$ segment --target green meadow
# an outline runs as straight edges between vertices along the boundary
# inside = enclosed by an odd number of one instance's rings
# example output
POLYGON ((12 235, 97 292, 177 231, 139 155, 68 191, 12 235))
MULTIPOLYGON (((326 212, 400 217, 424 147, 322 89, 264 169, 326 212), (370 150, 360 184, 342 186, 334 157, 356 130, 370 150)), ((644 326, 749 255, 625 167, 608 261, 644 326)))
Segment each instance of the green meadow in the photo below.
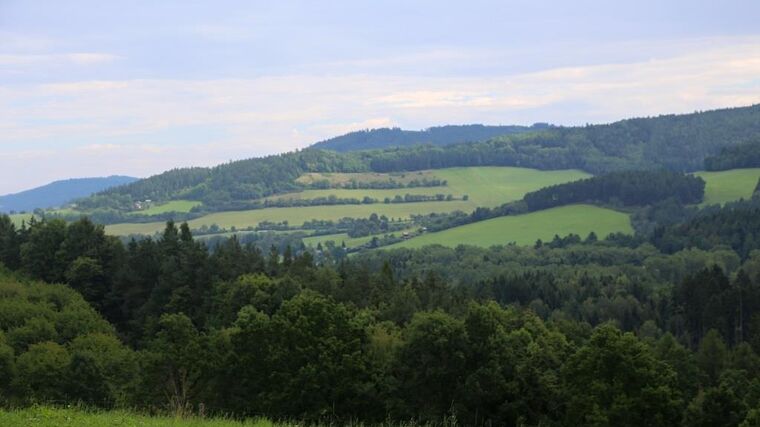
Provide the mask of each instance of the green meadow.
MULTIPOLYGON (((349 205, 270 208, 242 211, 218 212, 188 221, 191 228, 199 228, 203 225, 217 224, 221 227, 228 228, 234 226, 240 229, 256 225, 263 221, 281 222, 286 220, 291 225, 300 225, 304 222, 311 219, 336 220, 346 217, 359 218, 365 218, 375 213, 393 218, 407 218, 412 214, 419 214, 433 212, 448 212, 456 210, 471 210, 466 202, 453 201, 451 202, 429 202, 388 204, 380 203, 368 205, 349 205)), ((106 231, 110 234, 120 235, 133 234, 152 234, 164 228, 164 222, 153 222, 144 224, 130 223, 125 223, 106 226, 106 231)))
POLYGON ((201 202, 186 200, 176 200, 165 203, 156 205, 144 210, 132 212, 135 214, 148 215, 156 215, 171 212, 185 213, 190 212, 191 209, 202 204, 201 202))
POLYGON ((702 205, 717 204, 723 204, 727 202, 734 201, 742 198, 747 199, 751 197, 760 177, 760 168, 750 168, 746 169, 736 169, 724 171, 710 172, 697 172, 695 175, 702 177, 706 182, 705 193, 705 198, 702 205))
POLYGON ((15 214, 9 215, 11 220, 16 227, 20 227, 24 221, 25 222, 28 223, 32 216, 35 216, 32 214, 26 213, 28 214, 15 214))
MULTIPOLYGON (((441 179, 447 181, 447 186, 386 189, 329 189, 311 190, 275 196, 271 199, 311 199, 333 195, 340 198, 352 198, 361 199, 366 196, 380 200, 406 194, 421 195, 451 194, 457 198, 468 195, 469 199, 464 205, 472 210, 479 206, 494 207, 510 201, 521 199, 527 192, 534 191, 547 186, 576 180, 589 177, 587 173, 577 170, 542 171, 534 169, 511 167, 461 167, 419 172, 412 172, 403 175, 405 179, 409 176, 441 179)), ((350 181, 351 177, 361 182, 367 174, 331 174, 336 182, 350 181), (333 176, 340 175, 339 179, 333 176)), ((394 180, 401 181, 396 174, 389 174, 394 180)), ((374 180, 379 180, 376 174, 371 174, 374 180)))
MULTIPOLYGON (((342 205, 275 208, 214 213, 189 221, 190 228, 199 228, 203 225, 216 224, 223 228, 256 226, 259 222, 268 221, 278 222, 287 221, 292 225, 299 225, 310 219, 335 220, 346 217, 365 218, 374 213, 392 218, 408 218, 411 214, 443 213, 458 210, 470 212, 479 206, 497 206, 507 202, 520 199, 527 192, 536 190, 549 185, 581 179, 590 175, 578 170, 542 171, 533 169, 506 167, 475 167, 434 170, 429 176, 447 180, 448 185, 443 187, 407 188, 384 190, 368 190, 364 189, 350 190, 337 189, 323 190, 311 190, 277 196, 283 198, 314 198, 333 194, 339 197, 351 197, 360 199, 366 196, 381 199, 399 194, 452 194, 458 197, 468 195, 470 200, 389 204, 381 203, 362 205, 342 205)), ((163 222, 141 224, 125 223, 106 226, 107 232, 118 235, 137 234, 152 234, 164 228, 163 222)))
POLYGON ((462 226, 434 233, 425 234, 385 248, 417 248, 433 244, 454 247, 460 244, 466 244, 485 247, 496 245, 505 245, 511 242, 521 245, 533 245, 538 238, 549 242, 555 235, 564 236, 570 233, 577 234, 584 238, 592 231, 602 238, 613 232, 633 233, 628 214, 591 205, 580 204, 554 208, 522 215, 501 217, 462 226))

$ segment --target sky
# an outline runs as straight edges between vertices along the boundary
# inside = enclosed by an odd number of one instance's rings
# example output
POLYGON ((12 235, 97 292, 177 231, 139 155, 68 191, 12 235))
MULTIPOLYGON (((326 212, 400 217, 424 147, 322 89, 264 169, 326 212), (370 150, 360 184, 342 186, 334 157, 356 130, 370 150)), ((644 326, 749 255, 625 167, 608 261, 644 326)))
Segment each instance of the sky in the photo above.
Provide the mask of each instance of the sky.
POLYGON ((760 104, 760 1, 673 0, 643 1, 374 1, 156 1, 0 0, 0 194, 15 192, 59 179, 117 174, 144 177, 177 167, 213 165, 234 160, 294 150, 354 130, 382 127, 417 129, 446 124, 530 124, 543 121, 565 126, 609 122, 625 118, 760 104))

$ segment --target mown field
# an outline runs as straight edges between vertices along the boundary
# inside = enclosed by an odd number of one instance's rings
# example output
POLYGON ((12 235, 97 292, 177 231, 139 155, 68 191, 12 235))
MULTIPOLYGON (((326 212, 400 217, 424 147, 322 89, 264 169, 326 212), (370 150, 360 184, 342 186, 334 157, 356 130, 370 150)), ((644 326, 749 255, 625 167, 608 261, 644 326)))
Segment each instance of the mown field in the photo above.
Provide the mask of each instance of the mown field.
POLYGON ((696 175, 701 177, 706 181, 705 195, 705 199, 702 205, 717 204, 721 204, 742 198, 746 199, 750 198, 760 178, 760 168, 751 168, 747 169, 736 169, 724 171, 710 172, 697 172, 696 175))
MULTIPOLYGON (((388 189, 331 189, 307 190, 302 192, 285 194, 272 197, 278 199, 311 199, 333 195, 340 198, 352 198, 361 199, 366 196, 380 200, 406 194, 421 195, 451 194, 458 198, 468 194, 469 200, 462 204, 472 210, 479 206, 491 207, 522 198, 524 194, 550 185, 582 179, 591 175, 578 170, 541 171, 534 169, 510 167, 461 167, 419 172, 411 172, 402 176, 408 180, 409 176, 430 179, 435 178, 447 181, 447 186, 388 189)), ((358 181, 366 179, 365 174, 330 174, 336 182, 347 182, 353 177, 358 181)), ((393 173, 393 180, 403 181, 393 173)), ((371 174, 374 180, 378 180, 377 174, 371 174)))
MULTIPOLYGON (((555 171, 541 171, 533 169, 504 167, 476 167, 434 170, 434 177, 447 180, 449 184, 444 187, 408 188, 385 190, 309 190, 280 197, 314 198, 334 194, 340 197, 352 197, 360 199, 366 196, 381 199, 399 194, 452 194, 458 197, 467 194, 470 200, 389 204, 316 206, 251 210, 214 213, 188 222, 192 229, 213 224, 226 228, 234 226, 240 228, 254 226, 263 221, 287 221, 292 225, 299 225, 310 219, 335 220, 346 217, 365 218, 374 213, 394 218, 407 218, 411 215, 460 210, 469 212, 480 206, 497 206, 506 202, 520 199, 526 193, 549 185, 576 180, 589 176, 584 172, 575 170, 555 171)), ((152 234, 164 228, 163 222, 141 224, 128 223, 111 225, 106 228, 108 233, 117 235, 138 234, 152 234)))
POLYGON ((67 408, 38 407, 16 410, 0 409, 0 426, 7 427, 135 427, 260 427, 288 426, 286 424, 276 424, 270 421, 263 419, 240 421, 221 419, 184 418, 145 416, 123 411, 93 412, 67 408))
POLYGON ((591 205, 580 204, 549 209, 522 215, 501 217, 466 225, 434 233, 429 233, 385 248, 417 248, 433 244, 454 247, 460 244, 467 244, 486 247, 494 245, 503 245, 513 242, 519 245, 533 245, 538 238, 549 242, 555 235, 564 236, 570 233, 577 234, 584 238, 593 230, 601 238, 613 232, 633 233, 628 214, 591 205))
POLYGON ((147 209, 133 212, 134 214, 149 215, 156 215, 170 212, 187 213, 194 207, 201 205, 201 202, 186 200, 177 200, 153 206, 147 209))

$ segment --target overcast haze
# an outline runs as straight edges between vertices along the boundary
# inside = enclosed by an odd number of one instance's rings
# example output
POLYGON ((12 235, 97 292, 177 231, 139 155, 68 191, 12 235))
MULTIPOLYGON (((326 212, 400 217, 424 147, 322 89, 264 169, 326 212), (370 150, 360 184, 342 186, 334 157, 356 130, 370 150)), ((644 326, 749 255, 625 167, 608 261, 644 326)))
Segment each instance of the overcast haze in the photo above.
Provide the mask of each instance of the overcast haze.
POLYGON ((173 167, 216 164, 224 161, 286 151, 353 130, 389 126, 417 129, 446 124, 531 124, 539 121, 567 125, 606 122, 629 117, 749 105, 760 101, 760 1, 688 1, 616 2, 564 1, 370 2, 98 1, 0 1, 0 194, 14 192, 62 178, 119 174, 144 177, 173 167))

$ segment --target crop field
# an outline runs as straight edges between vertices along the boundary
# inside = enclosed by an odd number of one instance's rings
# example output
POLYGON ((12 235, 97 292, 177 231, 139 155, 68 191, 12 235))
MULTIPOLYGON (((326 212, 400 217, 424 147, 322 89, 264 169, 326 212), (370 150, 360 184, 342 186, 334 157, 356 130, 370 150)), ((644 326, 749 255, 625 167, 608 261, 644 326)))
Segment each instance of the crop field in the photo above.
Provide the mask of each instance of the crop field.
POLYGON ((133 212, 134 214, 149 215, 156 215, 170 212, 187 213, 194 207, 201 205, 201 202, 186 200, 177 200, 153 206, 147 209, 133 212))
POLYGON ((601 239, 613 232, 633 233, 628 214, 596 206, 579 204, 554 208, 522 215, 501 217, 462 226, 434 233, 425 234, 385 248, 417 248, 433 244, 454 247, 460 244, 466 244, 487 247, 495 245, 503 245, 513 242, 519 245, 533 245, 538 238, 549 242, 555 235, 564 236, 570 233, 579 234, 583 239, 593 230, 601 239))
POLYGON ((695 175, 702 177, 706 182, 705 195, 705 199, 702 205, 717 204, 722 204, 742 198, 747 199, 751 197, 760 177, 760 168, 750 168, 746 169, 736 169, 724 171, 710 172, 697 172, 695 175))
MULTIPOLYGON (((364 189, 350 190, 337 189, 325 190, 312 190, 280 196, 287 197, 313 198, 334 194, 340 197, 353 197, 361 199, 365 196, 381 199, 398 194, 452 194, 458 197, 467 194, 470 200, 389 204, 381 203, 362 205, 344 205, 272 208, 214 213, 189 221, 190 228, 199 228, 203 225, 215 224, 225 228, 233 226, 240 228, 257 225, 260 221, 287 222, 291 225, 299 225, 310 219, 335 220, 346 217, 365 218, 374 213, 392 218, 407 218, 413 214, 441 213, 459 210, 470 212, 479 206, 497 206, 507 202, 519 199, 527 192, 536 190, 549 185, 581 179, 590 175, 578 170, 548 171, 522 168, 502 167, 475 167, 434 170, 434 177, 447 180, 449 185, 443 187, 409 188, 382 190, 368 190, 364 189)), ((152 234, 163 229, 164 224, 159 222, 140 224, 125 223, 106 226, 107 233, 119 235, 136 234, 152 234)))
POLYGON ((0 426, 29 427, 112 427, 119 426, 130 427, 134 426, 147 427, 270 427, 279 426, 286 427, 288 424, 277 424, 264 419, 259 419, 247 421, 239 421, 223 419, 183 418, 152 416, 145 416, 123 411, 93 412, 75 409, 43 407, 37 407, 15 410, 0 409, 0 426))

